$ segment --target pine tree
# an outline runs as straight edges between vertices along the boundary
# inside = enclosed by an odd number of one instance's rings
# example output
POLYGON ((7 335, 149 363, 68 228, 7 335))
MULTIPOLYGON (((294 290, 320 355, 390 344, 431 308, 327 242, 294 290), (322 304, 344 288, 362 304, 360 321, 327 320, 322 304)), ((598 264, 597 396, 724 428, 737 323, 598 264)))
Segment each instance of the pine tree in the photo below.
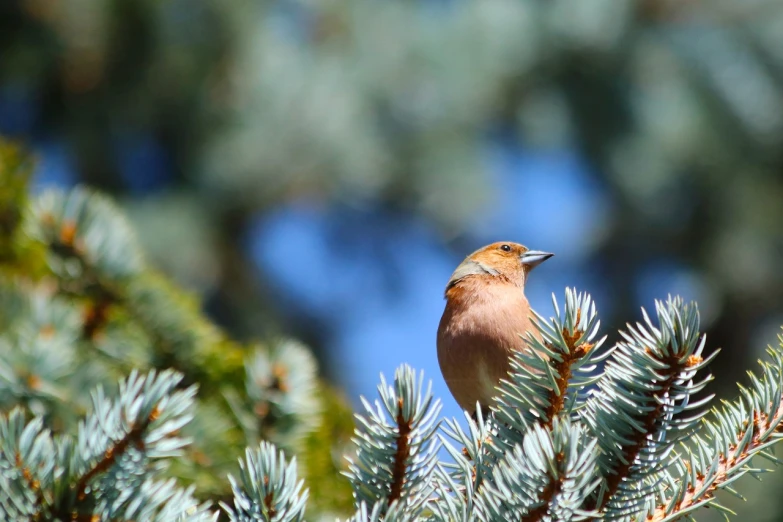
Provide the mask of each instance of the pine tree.
MULTIPOLYGON (((136 370, 144 379, 145 372, 176 370, 176 389, 195 387, 180 437, 190 442, 178 448, 183 458, 154 460, 167 465, 160 479, 176 478, 194 486, 194 495, 228 501, 234 496, 225 475, 236 469, 236 460, 246 446, 257 446, 263 439, 300 458, 299 472, 307 479, 310 488, 321 493, 311 504, 317 513, 343 512, 351 506, 350 487, 339 475, 345 464, 330 454, 338 455, 349 441, 353 423, 341 395, 318 379, 316 362, 309 350, 290 339, 243 345, 232 340, 200 313, 197 301, 147 265, 127 220, 108 198, 80 186, 68 192, 46 191, 31 198, 28 187, 33 162, 19 147, 0 140, 0 376, 0 407, 7 413, 18 407, 55 437, 77 434, 85 416, 95 411, 94 390, 116 390, 117 383, 136 370)), ((110 449, 119 439, 112 433, 101 444, 110 449)), ((78 441, 77 449, 88 442, 78 441)))
POLYGON ((126 221, 109 199, 81 188, 29 198, 26 184, 30 163, 17 147, 0 143, 0 405, 0 510, 3 520, 151 520, 295 521, 345 514, 353 521, 668 521, 693 519, 704 506, 723 511, 718 490, 738 495, 734 481, 745 475, 758 476, 769 470, 754 467, 754 456, 778 464, 772 448, 781 438, 783 415, 783 339, 736 399, 708 410, 714 397, 704 394, 710 362, 718 355, 700 332, 698 307, 675 296, 656 303, 655 313, 620 332, 620 342, 607 347, 591 296, 567 288, 563 304, 553 297, 554 317, 534 316, 540 338, 529 336, 531 351, 515 354, 512 374, 499 386, 497 406, 464 419, 440 419, 440 404, 419 372, 402 365, 390 383, 382 377, 377 401, 363 400, 344 479, 335 479, 341 465, 325 466, 312 456, 327 454, 341 423, 321 411, 339 412, 340 404, 316 378, 315 364, 306 348, 289 341, 272 346, 240 346, 201 316, 195 303, 145 264, 126 221), (353 488, 352 508, 326 496, 325 480, 353 488), (238 467, 228 464, 248 445, 238 467))

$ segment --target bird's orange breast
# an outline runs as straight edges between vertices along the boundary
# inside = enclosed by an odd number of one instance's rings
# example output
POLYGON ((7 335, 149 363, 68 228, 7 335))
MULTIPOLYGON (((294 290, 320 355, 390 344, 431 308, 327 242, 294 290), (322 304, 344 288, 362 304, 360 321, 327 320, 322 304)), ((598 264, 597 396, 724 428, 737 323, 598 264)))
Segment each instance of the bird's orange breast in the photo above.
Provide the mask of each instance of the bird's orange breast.
POLYGON ((472 412, 477 401, 484 407, 488 406, 496 394, 495 388, 501 379, 506 377, 510 368, 509 356, 513 351, 525 349, 528 345, 524 338, 531 328, 529 304, 521 287, 511 283, 494 280, 488 283, 479 278, 471 278, 450 289, 447 293, 447 303, 438 329, 437 344, 439 364, 450 391, 463 409, 472 412))

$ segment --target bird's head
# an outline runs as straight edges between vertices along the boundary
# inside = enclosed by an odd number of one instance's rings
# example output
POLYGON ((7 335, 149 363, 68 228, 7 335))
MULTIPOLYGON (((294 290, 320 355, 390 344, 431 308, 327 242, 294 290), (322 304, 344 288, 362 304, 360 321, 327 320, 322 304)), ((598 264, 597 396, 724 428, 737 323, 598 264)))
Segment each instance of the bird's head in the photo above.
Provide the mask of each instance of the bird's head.
POLYGON ((461 282, 473 278, 482 278, 490 281, 496 277, 498 281, 508 282, 519 286, 523 286, 529 272, 536 266, 553 256, 553 254, 529 249, 523 245, 511 242, 497 242, 486 246, 472 253, 459 265, 452 275, 447 286, 447 291, 461 282))

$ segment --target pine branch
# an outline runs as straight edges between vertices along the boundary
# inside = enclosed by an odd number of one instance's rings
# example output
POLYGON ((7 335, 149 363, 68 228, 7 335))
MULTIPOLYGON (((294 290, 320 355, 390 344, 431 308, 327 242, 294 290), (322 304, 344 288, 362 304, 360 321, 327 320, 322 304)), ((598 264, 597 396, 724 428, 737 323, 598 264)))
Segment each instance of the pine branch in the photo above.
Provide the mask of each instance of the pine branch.
MULTIPOLYGON (((132 229, 128 223, 109 200, 89 190, 78 188, 65 194, 55 191, 44 192, 34 203, 33 210, 34 219, 28 224, 32 236, 47 245, 54 255, 49 258, 51 269, 66 282, 80 283, 83 290, 101 282, 116 281, 139 274, 144 267, 141 254, 132 229)), ((113 289, 103 288, 108 291, 113 289)))
POLYGON ((105 397, 100 386, 93 395, 94 411, 80 425, 76 445, 64 444, 62 453, 64 472, 61 479, 70 485, 61 498, 55 499, 56 511, 61 518, 86 512, 99 513, 109 517, 117 516, 133 506, 133 495, 139 494, 151 472, 151 464, 154 459, 163 464, 166 458, 179 455, 188 441, 177 436, 177 432, 190 420, 195 388, 175 390, 182 377, 173 371, 154 372, 141 376, 135 372, 120 383, 119 396, 113 401, 105 397))
POLYGON ((36 504, 40 504, 42 494, 41 490, 40 483, 33 475, 30 469, 25 464, 19 451, 17 451, 15 455, 15 465, 20 472, 24 481, 30 490, 36 494, 38 501, 36 504))
POLYGON ((699 382, 692 381, 698 371, 706 366, 717 352, 704 360, 701 355, 706 340, 698 332, 698 312, 694 305, 687 306, 677 297, 656 305, 659 326, 655 326, 645 312, 645 323, 629 327, 629 333, 620 332, 624 339, 608 362, 604 378, 599 382, 597 391, 586 406, 585 418, 602 450, 599 462, 605 481, 589 508, 605 511, 608 518, 634 516, 644 509, 656 493, 659 482, 667 478, 666 466, 674 446, 692 434, 704 412, 700 407, 712 397, 693 402, 692 397, 704 388, 711 375, 699 382), (693 417, 683 418, 684 412, 698 410, 693 417))
POLYGON ((357 508, 354 516, 347 520, 346 522, 381 522, 383 519, 383 508, 384 506, 382 502, 375 503, 370 510, 365 502, 361 502, 357 508))
POLYGON ((552 298, 556 316, 548 320, 537 314, 532 319, 539 335, 530 335, 528 339, 530 350, 516 352, 511 362, 512 370, 508 378, 500 383, 496 409, 497 419, 501 427, 497 450, 502 454, 515 444, 519 443, 528 426, 539 423, 551 427, 554 419, 562 413, 574 415, 584 406, 587 389, 602 376, 594 372, 601 362, 611 354, 611 350, 599 355, 598 350, 606 338, 598 339, 600 324, 593 302, 587 294, 579 294, 571 288, 566 290, 565 308, 562 313, 553 294, 552 298))
POLYGON ((51 485, 54 479, 54 447, 49 432, 44 429, 42 419, 38 417, 26 424, 23 411, 17 407, 6 417, 0 417, 0 515, 9 520, 20 519, 41 520, 46 502, 46 491, 51 485))
POLYGON ((256 347, 245 361, 245 398, 232 387, 224 386, 223 394, 250 444, 258 444, 261 439, 271 441, 279 447, 289 450, 295 449, 302 438, 315 429, 321 417, 322 410, 318 395, 318 371, 315 359, 306 346, 290 341, 279 341, 268 348, 256 347))
MULTIPOLYGON (((576 305, 576 317, 571 326, 565 324, 561 329, 561 333, 566 349, 561 351, 561 358, 551 358, 552 375, 555 379, 555 384, 552 388, 546 401, 549 405, 543 418, 546 426, 551 429, 555 419, 563 410, 566 404, 567 395, 573 375, 573 367, 596 347, 596 343, 600 346, 605 338, 594 344, 583 339, 585 332, 580 326, 583 307, 589 310, 592 305, 591 315, 595 315, 594 306, 588 299, 586 304, 582 306, 576 305)), ((551 352, 557 349, 557 345, 553 342, 546 342, 547 351, 551 352)), ((567 302, 574 297, 568 295, 570 288, 567 292, 567 302)), ((596 332, 599 327, 600 322, 594 326, 596 332)), ((581 302, 581 294, 576 300, 581 302)), ((573 306, 566 309, 574 309, 573 306)), ((589 324, 585 327, 590 328, 589 324)))
POLYGON ((385 511, 395 507, 417 517, 434 488, 432 480, 437 461, 436 456, 438 445, 435 435, 438 426, 437 417, 441 405, 431 396, 431 382, 422 394, 423 374, 417 381, 415 372, 405 365, 396 371, 393 386, 388 386, 381 375, 380 400, 375 402, 375 409, 366 399, 362 398, 368 416, 356 416, 359 422, 354 439, 357 449, 355 461, 351 461, 347 475, 351 481, 357 503, 364 502, 368 505, 383 502, 385 511))
POLYGON ((172 372, 139 377, 134 374, 121 383, 119 397, 112 402, 104 398, 100 390, 95 393, 95 411, 82 425, 77 441, 67 436, 52 438, 39 417, 26 423, 21 409, 14 410, 7 418, 0 416, 0 514, 4 520, 100 520, 167 522, 171 520, 206 522, 215 520, 206 503, 199 505, 192 496, 192 489, 180 490, 173 481, 155 482, 154 477, 163 467, 149 465, 151 459, 175 456, 184 442, 173 434, 188 420, 194 390, 172 391, 181 378, 172 372))
POLYGON ((240 461, 240 482, 229 476, 234 496, 233 506, 223 503, 221 505, 232 521, 261 520, 268 522, 291 522, 303 520, 309 491, 303 489, 303 482, 297 478, 295 457, 287 463, 284 453, 270 443, 262 442, 257 450, 253 451, 247 448, 245 459, 240 461))
POLYGON ((53 299, 51 294, 38 286, 24 288, 9 281, 0 280, 0 307, 3 317, 0 321, 0 403, 9 408, 15 405, 23 405, 39 415, 45 414, 50 421, 64 422, 65 418, 73 420, 77 411, 80 415, 89 397, 80 389, 74 390, 64 384, 72 378, 78 367, 76 353, 73 344, 78 335, 79 323, 77 311, 61 299, 53 299), (67 409, 56 407, 63 403, 70 405, 67 409))
POLYGON ((396 419, 397 426, 396 451, 393 460, 391 485, 388 500, 390 504, 400 499, 405 481, 405 477, 407 470, 407 464, 411 456, 411 434, 413 430, 412 419, 405 418, 403 414, 403 406, 402 398, 398 398, 398 409, 396 419))
POLYGON ((104 293, 88 304, 83 317, 82 335, 85 339, 94 340, 96 336, 106 325, 109 319, 109 315, 112 305, 116 300, 109 295, 104 293))
MULTIPOLYGON (((783 352, 772 352, 775 360, 737 401, 714 413, 714 420, 703 422, 702 406, 712 398, 694 399, 710 378, 693 381, 714 355, 702 357, 705 341, 698 331, 698 312, 678 299, 656 304, 657 325, 645 314, 644 324, 629 328, 621 343, 599 354, 599 320, 590 296, 568 289, 562 313, 555 300, 555 318, 533 317, 539 335, 528 338, 531 349, 515 355, 512 373, 501 385, 497 410, 488 418, 468 419, 466 432, 456 420, 447 421, 442 442, 453 462, 437 462, 439 405, 410 367, 398 369, 391 387, 381 378, 380 399, 373 405, 362 398, 367 414, 359 417, 355 434, 356 456, 348 471, 356 503, 355 522, 404 522, 426 518, 429 522, 519 520, 523 522, 644 519, 672 522, 707 504, 725 510, 714 500, 717 489, 730 490, 737 477, 761 473, 749 465, 755 454, 777 461, 767 450, 783 436, 778 428, 783 416, 783 352), (705 425, 708 435, 693 435, 698 425, 705 425), (595 371, 610 357, 604 373, 595 371)), ((177 433, 190 419, 194 390, 176 391, 181 378, 172 373, 140 377, 135 373, 122 384, 118 400, 107 400, 100 389, 94 394, 94 412, 81 424, 78 439, 52 438, 34 422, 3 428, 11 442, 0 441, 0 504, 5 518, 74 519, 211 521, 216 516, 173 483, 156 481, 157 472, 186 445, 177 433)), ((0 343, 28 347, 39 363, 24 374, 15 371, 13 361, 0 349, 0 392, 24 393, 39 403, 63 362, 46 358, 45 338, 66 332, 98 345, 118 320, 140 326, 135 336, 158 343, 156 365, 189 365, 207 344, 221 343, 221 335, 142 266, 122 257, 130 236, 113 241, 102 218, 115 219, 118 215, 106 201, 79 190, 65 196, 47 196, 38 202, 38 233, 49 247, 50 265, 65 295, 83 298, 86 311, 77 322, 48 318, 56 306, 0 335, 0 343)), ((304 426, 315 409, 315 368, 307 351, 290 347, 257 352, 245 362, 245 395, 230 390, 225 394, 247 434, 275 437, 275 429, 292 419, 304 426)), ((296 465, 272 444, 264 443, 240 462, 241 478, 229 478, 235 501, 222 507, 232 520, 302 521, 308 494, 296 474, 296 465)))
POLYGON ((378 501, 370 509, 364 501, 360 503, 353 517, 345 522, 414 522, 422 519, 411 514, 402 503, 396 503, 387 507, 384 501, 378 501))
MULTIPOLYGON (((46 247, 48 264, 62 295, 85 304, 82 333, 85 340, 95 344, 99 333, 103 333, 115 314, 121 316, 143 333, 153 348, 154 366, 161 369, 174 368, 198 380, 204 392, 215 392, 219 386, 212 373, 195 364, 211 353, 206 349, 221 345, 220 357, 215 359, 212 371, 227 367, 233 381, 240 382, 242 355, 240 348, 227 340, 216 328, 199 313, 195 305, 146 265, 134 233, 128 222, 110 200, 89 190, 77 188, 65 194, 54 191, 45 192, 34 203, 28 227, 30 237, 46 247)), ((127 372, 134 367, 131 361, 122 361, 127 372)))
POLYGON ((669 397, 675 382, 683 372, 701 362, 701 357, 685 360, 675 353, 670 353, 656 360, 664 369, 662 373, 663 379, 654 390, 650 391, 645 402, 656 404, 638 420, 638 431, 627 440, 628 444, 623 449, 623 454, 618 458, 620 462, 607 479, 606 492, 602 503, 598 508, 602 508, 617 491, 622 480, 626 478, 642 452, 647 446, 650 439, 656 432, 657 425, 664 413, 667 397, 669 397))
POLYGON ((160 412, 155 405, 147 417, 138 422, 134 423, 132 427, 127 434, 106 449, 103 458, 94 464, 94 466, 81 476, 78 480, 75 488, 77 499, 82 501, 85 497, 85 490, 88 484, 97 476, 107 471, 115 464, 117 460, 123 456, 131 445, 137 447, 140 451, 144 451, 145 447, 143 438, 151 423, 159 418, 160 412))
MULTIPOLYGON (((520 517, 520 522, 538 522, 548 513, 550 504, 555 496, 560 493, 563 485, 563 478, 557 478, 546 483, 538 498, 539 502, 539 506, 533 509, 520 517)), ((562 461, 562 454, 558 454, 558 461, 562 461)))
POLYGON ((457 520, 470 521, 482 516, 477 512, 476 499, 476 492, 481 487, 484 477, 491 474, 492 466, 492 455, 482 447, 487 443, 492 441, 491 432, 493 425, 492 421, 484 418, 480 407, 476 407, 476 418, 465 412, 464 416, 468 429, 467 434, 455 419, 446 419, 443 429, 445 435, 439 435, 443 446, 452 457, 453 462, 440 462, 434 477, 438 501, 429 503, 428 507, 432 509, 435 520, 444 522, 457 520), (449 439, 457 443, 456 448, 449 439))
POLYGON ((201 503, 193 497, 194 486, 183 489, 178 486, 175 480, 169 479, 163 482, 152 480, 148 480, 143 483, 135 499, 122 514, 123 519, 130 522, 137 521, 164 522, 176 521, 189 522, 217 522, 218 513, 211 511, 209 503, 201 503))
POLYGON ((478 503, 481 511, 490 520, 520 520, 526 522, 536 522, 540 520, 576 521, 583 520, 591 514, 584 511, 582 505, 598 486, 596 440, 589 436, 581 425, 572 423, 566 419, 556 419, 551 429, 544 425, 534 425, 526 434, 523 442, 495 466, 492 474, 493 480, 485 483, 479 493, 478 503))
POLYGON ((465 412, 464 417, 468 427, 468 433, 464 432, 456 419, 446 419, 443 431, 447 438, 440 436, 441 441, 445 448, 452 456, 455 461, 454 465, 446 463, 447 468, 459 473, 468 475, 472 484, 477 488, 480 484, 483 473, 478 473, 477 469, 485 471, 490 469, 489 459, 490 455, 484 448, 485 444, 493 442, 492 431, 495 423, 489 418, 485 418, 478 404, 474 417, 465 412), (462 450, 458 451, 448 439, 455 441, 462 450))
MULTIPOLYGON (((219 477, 245 444, 269 438, 291 450, 314 452, 301 444, 303 439, 321 425, 318 393, 322 388, 312 356, 306 349, 282 342, 272 368, 273 380, 261 390, 247 380, 242 363, 248 350, 231 341, 201 314, 198 302, 147 267, 127 220, 109 199, 80 187, 66 193, 48 191, 35 199, 31 209, 25 209, 22 240, 35 245, 48 270, 38 274, 25 273, 22 284, 48 285, 51 290, 45 300, 63 301, 76 318, 74 327, 67 330, 73 337, 51 349, 42 342, 14 342, 14 349, 5 351, 5 334, 0 339, 0 404, 23 404, 54 421, 59 431, 75 424, 90 402, 87 392, 97 384, 111 384, 117 374, 124 374, 134 368, 175 368, 184 374, 183 386, 198 382, 202 400, 229 413, 222 391, 237 398, 230 406, 255 400, 257 409, 227 426, 230 432, 218 446, 209 446, 200 432, 193 432, 202 460, 201 466, 178 465, 176 471, 198 482, 201 493, 229 492, 219 477), (262 391, 262 397, 249 397, 250 391, 262 391), (54 361, 64 362, 54 373, 54 361)), ((339 475, 339 469, 329 461, 326 474, 311 475, 318 481, 328 483, 339 475)), ((342 505, 346 504, 346 487, 328 493, 342 505)), ((46 325, 47 330, 60 334, 60 329, 46 325)), ((349 428, 341 425, 341 435, 349 428)))
POLYGON ((687 515, 700 507, 707 506, 721 507, 716 504, 715 493, 720 489, 725 489, 741 476, 760 472, 749 467, 750 460, 758 454, 777 463, 778 459, 765 451, 783 439, 781 424, 783 420, 783 351, 768 349, 773 363, 762 363, 763 373, 761 380, 751 374, 752 388, 743 388, 739 400, 727 404, 720 410, 713 410, 712 418, 703 422, 709 437, 696 437, 695 448, 687 451, 687 459, 680 466, 680 478, 670 486, 668 495, 660 499, 647 519, 658 522, 670 522, 687 515))

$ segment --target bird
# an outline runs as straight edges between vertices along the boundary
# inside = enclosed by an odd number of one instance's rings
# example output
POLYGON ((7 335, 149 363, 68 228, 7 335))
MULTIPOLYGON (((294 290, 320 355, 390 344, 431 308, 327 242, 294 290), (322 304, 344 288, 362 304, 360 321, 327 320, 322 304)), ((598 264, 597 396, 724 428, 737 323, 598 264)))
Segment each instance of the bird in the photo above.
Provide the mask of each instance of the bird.
POLYGON ((516 351, 528 349, 527 333, 539 334, 531 322, 531 310, 524 288, 531 270, 555 254, 529 249, 522 244, 511 242, 495 242, 470 254, 454 271, 446 286, 445 293, 446 305, 437 330, 437 352, 440 369, 451 394, 462 409, 475 417, 477 402, 483 412, 491 405, 497 393, 496 388, 502 378, 506 378, 511 367, 510 356, 516 351))

